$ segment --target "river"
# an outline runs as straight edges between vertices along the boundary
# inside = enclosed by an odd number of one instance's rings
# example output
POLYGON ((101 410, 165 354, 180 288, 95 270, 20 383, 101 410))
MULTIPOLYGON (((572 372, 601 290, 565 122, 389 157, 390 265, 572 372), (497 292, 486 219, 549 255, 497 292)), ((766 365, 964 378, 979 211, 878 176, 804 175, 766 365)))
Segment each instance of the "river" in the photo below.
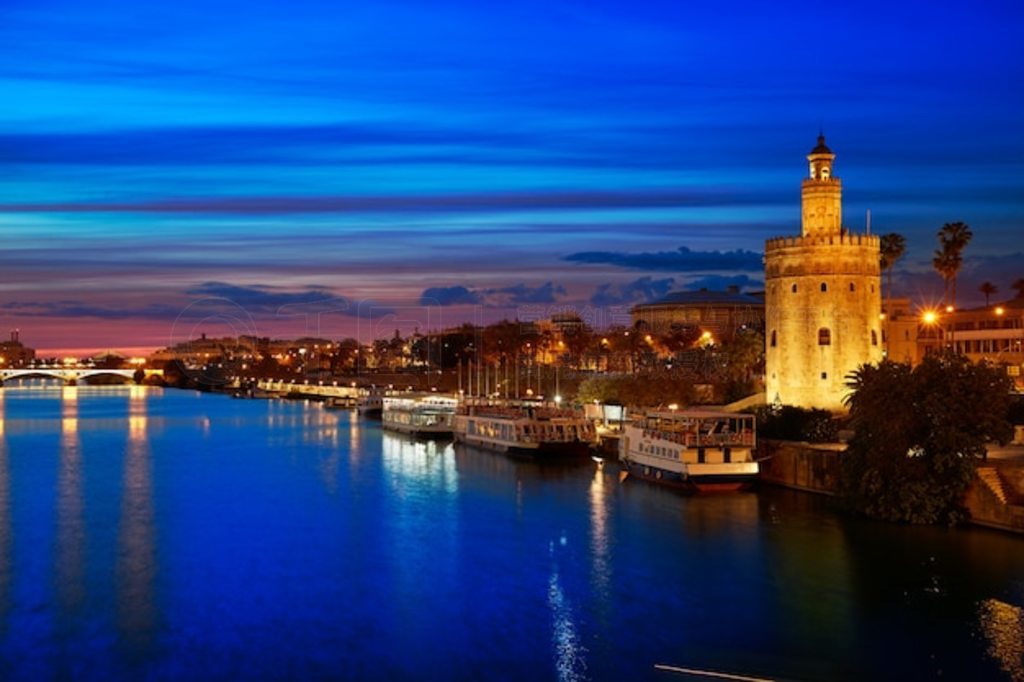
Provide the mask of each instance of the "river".
POLYGON ((308 402, 256 400, 143 387, 61 387, 32 383, 0 389, 0 677, 10 680, 333 679, 560 680, 701 679, 655 669, 661 665, 777 680, 908 679, 1024 679, 1024 538, 989 530, 893 526, 845 518, 823 498, 773 488, 742 494, 688 497, 632 479, 620 482, 614 463, 600 470, 593 461, 546 467, 445 443, 423 442, 382 432, 378 423, 308 402))

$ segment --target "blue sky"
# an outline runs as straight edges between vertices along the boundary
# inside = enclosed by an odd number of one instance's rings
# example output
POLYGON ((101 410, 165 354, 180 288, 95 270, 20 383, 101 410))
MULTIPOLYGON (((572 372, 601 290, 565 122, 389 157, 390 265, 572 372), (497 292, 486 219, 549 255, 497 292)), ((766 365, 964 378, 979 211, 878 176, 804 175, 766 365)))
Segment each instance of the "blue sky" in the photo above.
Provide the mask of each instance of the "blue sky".
POLYGON ((859 230, 870 207, 875 231, 905 233, 911 247, 898 278, 906 293, 925 299, 941 286, 927 265, 940 225, 962 219, 975 229, 960 290, 972 296, 975 280, 990 278, 1005 292, 1024 271, 1024 49, 1024 7, 1019 3, 862 3, 847 7, 819 3, 525 2, 492 6, 467 2, 172 2, 5 2, 0 7, 0 325, 22 328, 22 338, 42 348, 160 346, 201 328, 213 334, 235 327, 272 335, 381 333, 395 326, 432 326, 568 306, 587 308, 597 321, 615 321, 627 306, 673 288, 733 282, 756 288, 764 238, 799 231, 799 181, 819 127, 837 154, 848 226, 859 230))

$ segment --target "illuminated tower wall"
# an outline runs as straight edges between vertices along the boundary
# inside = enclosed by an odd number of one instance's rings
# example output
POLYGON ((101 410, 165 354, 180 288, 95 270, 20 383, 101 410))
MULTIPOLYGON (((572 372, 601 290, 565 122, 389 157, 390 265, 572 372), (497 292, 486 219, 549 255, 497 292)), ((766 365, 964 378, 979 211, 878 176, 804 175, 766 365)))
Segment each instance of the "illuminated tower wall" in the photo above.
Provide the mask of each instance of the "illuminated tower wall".
POLYGON ((768 239, 765 252, 766 302, 766 397, 769 402, 842 411, 847 375, 864 363, 878 363, 882 358, 880 318, 881 302, 879 238, 871 235, 852 234, 842 226, 841 181, 831 173, 835 157, 820 135, 816 146, 808 156, 810 176, 802 182, 802 236, 768 239))

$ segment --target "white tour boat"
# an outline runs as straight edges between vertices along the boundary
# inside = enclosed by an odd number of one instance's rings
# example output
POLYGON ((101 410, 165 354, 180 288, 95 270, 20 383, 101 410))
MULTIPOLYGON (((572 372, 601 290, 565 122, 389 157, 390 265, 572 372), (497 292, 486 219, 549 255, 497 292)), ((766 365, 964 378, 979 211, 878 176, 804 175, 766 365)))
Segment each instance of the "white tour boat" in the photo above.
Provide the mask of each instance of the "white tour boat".
POLYGON ((459 407, 454 420, 454 435, 456 441, 477 447, 515 455, 528 456, 544 459, 557 457, 586 455, 595 441, 594 424, 579 411, 536 400, 500 400, 468 399, 459 407))
POLYGON ((653 481, 701 490, 733 490, 749 487, 757 478, 759 467, 754 455, 756 444, 754 415, 712 411, 686 410, 652 412, 626 425, 620 443, 620 459, 630 473, 653 481))
POLYGON ((434 394, 383 397, 382 402, 382 428, 403 433, 422 436, 451 437, 453 432, 453 419, 458 402, 457 398, 434 394))

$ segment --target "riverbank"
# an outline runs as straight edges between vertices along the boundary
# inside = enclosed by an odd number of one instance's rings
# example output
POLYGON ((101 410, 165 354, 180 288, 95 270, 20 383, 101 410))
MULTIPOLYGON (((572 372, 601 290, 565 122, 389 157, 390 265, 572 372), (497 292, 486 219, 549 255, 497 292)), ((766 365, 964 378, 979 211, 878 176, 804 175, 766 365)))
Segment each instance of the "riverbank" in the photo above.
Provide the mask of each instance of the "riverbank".
MULTIPOLYGON (((993 445, 988 459, 977 466, 978 475, 967 491, 964 504, 970 513, 970 523, 1012 532, 1024 534, 1024 449, 1019 446, 999 447, 993 445)), ((821 495, 834 496, 838 489, 841 458, 846 446, 840 443, 818 444, 785 441, 763 440, 760 446, 761 467, 760 480, 770 485, 821 495)))

